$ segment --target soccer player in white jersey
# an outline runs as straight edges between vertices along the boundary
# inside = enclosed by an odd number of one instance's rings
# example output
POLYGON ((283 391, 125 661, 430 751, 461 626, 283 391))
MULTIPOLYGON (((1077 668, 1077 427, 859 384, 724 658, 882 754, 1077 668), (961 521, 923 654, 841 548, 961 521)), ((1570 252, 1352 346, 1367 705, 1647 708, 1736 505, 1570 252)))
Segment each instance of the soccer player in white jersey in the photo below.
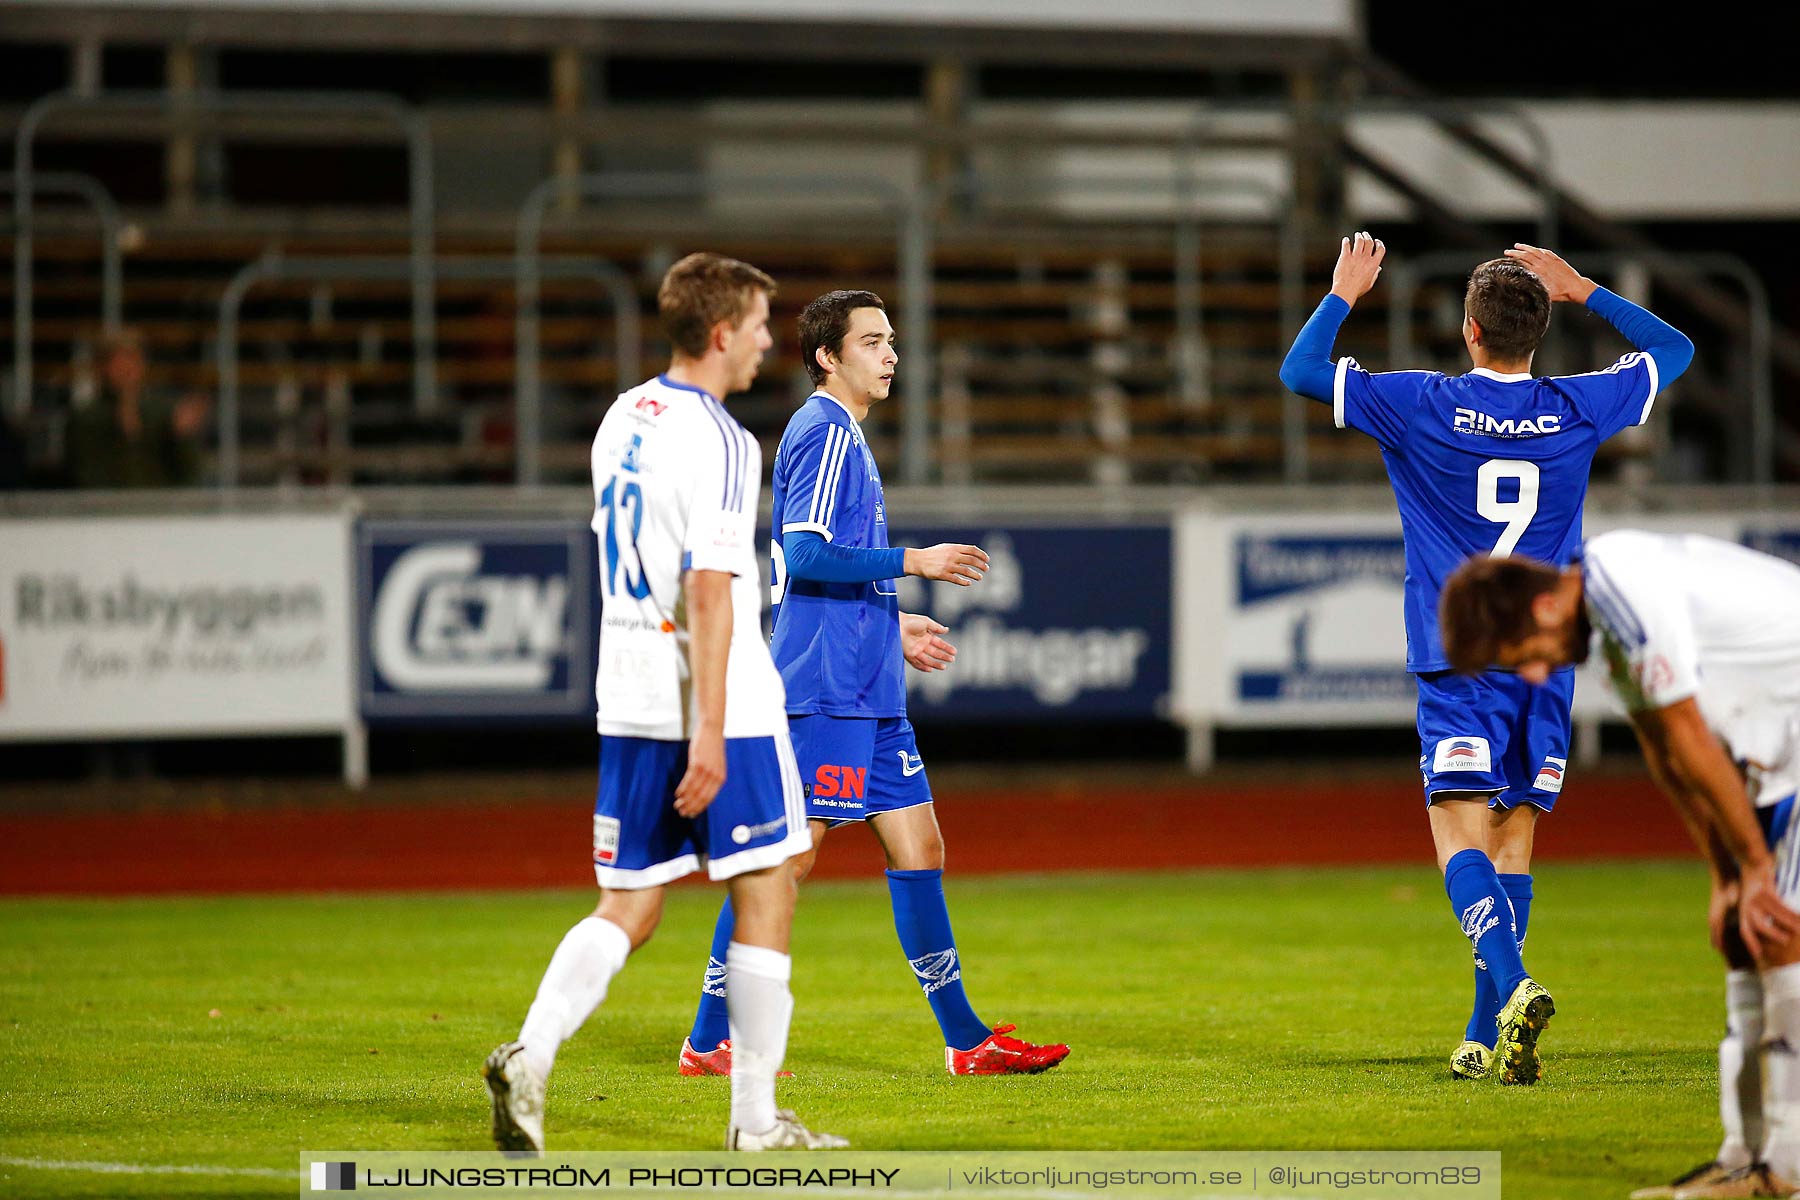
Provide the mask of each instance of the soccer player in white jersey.
POLYGON ((1561 569, 1525 558, 1475 559, 1460 567, 1443 589, 1440 622, 1445 648, 1456 669, 1466 674, 1499 665, 1534 681, 1588 656, 1591 634, 1597 634, 1609 680, 1630 715, 1652 775, 1681 813, 1708 861, 1711 874, 1710 932, 1727 965, 1727 1033, 1719 1049, 1723 1142, 1715 1158, 1664 1187, 1645 1189, 1634 1196, 1698 1198, 1789 1195, 1800 1182, 1800 918, 1791 907, 1800 896, 1800 831, 1793 827, 1794 794, 1800 783, 1800 567, 1708 536, 1618 531, 1588 540, 1576 562, 1561 569))
POLYGON ((727 885, 739 919, 727 955, 732 981, 729 1020, 737 1052, 726 1141, 727 1149, 833 1148, 844 1140, 812 1132, 774 1102, 775 1079, 785 1052, 792 1009, 788 947, 796 888, 786 860, 810 849, 799 779, 787 730, 783 684, 763 639, 754 534, 761 474, 760 445, 723 409, 722 398, 749 387, 772 340, 767 327, 773 280, 750 265, 713 254, 693 254, 674 264, 661 283, 657 304, 674 353, 667 372, 617 397, 600 425, 592 450, 602 611, 596 691, 601 742, 592 853, 602 897, 594 914, 572 927, 555 951, 518 1036, 494 1050, 482 1069, 492 1097, 494 1139, 502 1151, 542 1154, 544 1090, 558 1050, 594 1012, 630 953, 649 939, 661 916, 665 884, 701 869, 727 885))

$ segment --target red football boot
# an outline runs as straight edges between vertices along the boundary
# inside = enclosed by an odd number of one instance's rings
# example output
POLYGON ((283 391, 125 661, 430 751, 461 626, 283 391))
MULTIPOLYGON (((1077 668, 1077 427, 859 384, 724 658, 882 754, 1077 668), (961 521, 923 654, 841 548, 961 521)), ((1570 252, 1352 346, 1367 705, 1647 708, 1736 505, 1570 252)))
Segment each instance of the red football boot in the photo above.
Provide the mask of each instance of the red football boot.
MULTIPOLYGON (((691 1044, 691 1039, 685 1038, 678 1059, 678 1074, 685 1077, 710 1076, 730 1076, 732 1064, 732 1044, 730 1039, 723 1039, 714 1050, 702 1053, 695 1050, 691 1044)), ((794 1072, 784 1070, 777 1073, 779 1078, 794 1078, 794 1072)))
POLYGON ((950 1075, 990 1075, 1016 1073, 1037 1074, 1056 1066, 1068 1056, 1070 1048, 1064 1044, 1038 1045, 1007 1036, 1017 1027, 1013 1024, 997 1025, 989 1037, 972 1049, 964 1050, 946 1047, 945 1054, 946 1069, 950 1075))

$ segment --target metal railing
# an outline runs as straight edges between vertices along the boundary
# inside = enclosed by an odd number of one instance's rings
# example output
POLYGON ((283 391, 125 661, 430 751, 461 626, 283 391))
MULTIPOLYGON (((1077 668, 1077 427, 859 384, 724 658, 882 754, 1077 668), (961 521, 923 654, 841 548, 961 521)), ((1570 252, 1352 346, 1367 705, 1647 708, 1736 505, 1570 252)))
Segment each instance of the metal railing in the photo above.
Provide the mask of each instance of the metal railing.
MULTIPOLYGON (((905 374, 900 477, 908 483, 923 483, 929 478, 930 327, 931 323, 930 279, 931 237, 929 218, 917 196, 881 180, 839 176, 744 176, 619 172, 548 178, 536 186, 520 208, 516 224, 516 270, 520 346, 537 346, 540 317, 538 274, 546 208, 554 196, 588 199, 705 199, 719 194, 737 197, 828 196, 844 199, 864 198, 880 204, 896 223, 896 264, 902 292, 904 323, 920 348, 911 352, 916 365, 905 374)), ((540 483, 541 390, 534 356, 529 376, 521 374, 516 385, 517 483, 529 486, 540 483)))
MULTIPOLYGON (((108 334, 116 333, 122 324, 122 258, 121 241, 122 221, 117 201, 99 181, 86 174, 62 171, 40 171, 27 178, 16 171, 0 172, 0 191, 19 194, 28 186, 41 194, 62 194, 73 195, 85 200, 93 210, 100 226, 102 267, 101 316, 103 331, 108 334)), ((28 208, 34 205, 35 197, 25 197, 28 208)))
POLYGON ((181 95, 150 91, 125 91, 96 94, 64 90, 37 99, 22 116, 14 138, 14 200, 15 228, 14 403, 16 415, 27 415, 32 405, 33 350, 33 151, 39 129, 52 113, 62 110, 159 114, 172 119, 200 114, 219 116, 276 112, 371 116, 394 122, 407 142, 415 367, 413 380, 415 408, 423 415, 436 409, 435 298, 433 257, 435 246, 432 149, 428 127, 419 111, 395 97, 376 93, 255 92, 251 93, 201 92, 181 95))
MULTIPOLYGON (((216 342, 219 382, 219 486, 225 489, 237 488, 240 474, 241 416, 238 349, 238 318, 245 296, 257 282, 280 279, 375 281, 408 279, 413 266, 408 260, 372 257, 287 257, 272 251, 246 265, 233 276, 221 297, 216 342)), ((636 292, 628 276, 613 264, 594 258, 557 258, 538 262, 538 272, 558 278, 591 279, 607 291, 614 308, 615 376, 621 391, 636 378, 641 331, 636 292)), ((506 280, 514 276, 512 265, 501 259, 449 258, 436 260, 437 276, 449 280, 506 280)), ((515 349, 517 371, 523 372, 528 348, 521 342, 515 349)), ((537 368, 537 348, 534 342, 529 351, 533 373, 537 368)))

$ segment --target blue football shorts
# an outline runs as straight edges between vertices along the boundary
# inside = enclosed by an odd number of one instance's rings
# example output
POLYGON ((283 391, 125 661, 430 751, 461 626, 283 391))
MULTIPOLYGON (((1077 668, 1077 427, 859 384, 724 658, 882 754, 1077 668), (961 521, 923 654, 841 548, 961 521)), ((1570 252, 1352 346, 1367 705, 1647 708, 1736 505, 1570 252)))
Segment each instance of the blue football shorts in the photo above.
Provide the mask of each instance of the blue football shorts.
POLYGON ((1568 771, 1574 668, 1554 672, 1543 687, 1532 685, 1514 673, 1495 670, 1471 677, 1448 671, 1417 675, 1417 726, 1421 743, 1420 766, 1428 805, 1439 792, 1490 793, 1489 805, 1510 808, 1526 802, 1545 812, 1552 812, 1568 771))
POLYGON ((673 809, 675 790, 687 768, 687 742, 604 735, 600 738, 599 777, 594 814, 594 862, 597 881, 601 887, 628 890, 655 887, 704 868, 715 881, 778 864, 812 846, 805 822, 803 792, 788 736, 726 739, 726 780, 710 806, 696 818, 684 818, 673 809))
POLYGON ((912 725, 906 718, 846 718, 814 714, 789 717, 795 753, 806 789, 807 818, 837 823, 866 820, 870 816, 932 803, 932 797, 912 725))

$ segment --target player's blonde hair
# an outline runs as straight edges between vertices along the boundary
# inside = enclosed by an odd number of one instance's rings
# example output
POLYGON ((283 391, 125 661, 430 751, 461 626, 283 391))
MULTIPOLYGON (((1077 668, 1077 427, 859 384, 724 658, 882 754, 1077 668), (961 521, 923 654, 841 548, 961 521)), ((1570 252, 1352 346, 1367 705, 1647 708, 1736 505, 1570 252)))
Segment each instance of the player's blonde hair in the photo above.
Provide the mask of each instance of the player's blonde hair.
POLYGON ((749 312, 757 291, 773 298, 777 288, 771 276, 747 263, 715 253, 697 252, 682 258, 667 271, 658 289, 658 307, 662 326, 674 349, 685 357, 698 358, 705 354, 713 328, 722 321, 735 325, 749 312))

